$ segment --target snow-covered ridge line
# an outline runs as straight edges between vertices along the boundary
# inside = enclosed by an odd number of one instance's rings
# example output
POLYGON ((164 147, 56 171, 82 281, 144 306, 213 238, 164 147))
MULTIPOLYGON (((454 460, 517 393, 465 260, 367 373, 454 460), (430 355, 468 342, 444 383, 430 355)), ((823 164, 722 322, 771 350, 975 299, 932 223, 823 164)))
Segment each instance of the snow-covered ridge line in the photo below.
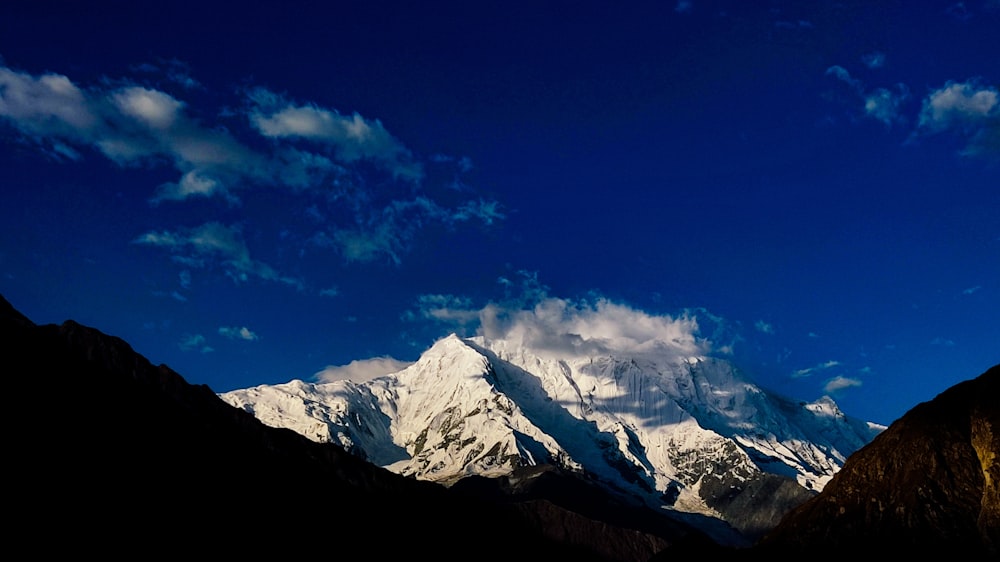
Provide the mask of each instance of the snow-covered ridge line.
POLYGON ((846 417, 829 397, 810 403, 790 401, 758 387, 727 361, 708 357, 684 357, 655 351, 627 357, 596 356, 560 359, 508 341, 450 336, 437 341, 417 362, 398 372, 360 384, 347 381, 318 384, 299 381, 221 393, 223 400, 251 412, 265 424, 292 429, 316 441, 333 442, 397 473, 447 483, 471 474, 490 476, 509 474, 518 467, 550 463, 643 498, 651 505, 718 516, 722 501, 714 491, 725 485, 737 492, 770 474, 789 477, 808 490, 820 491, 853 452, 869 442, 882 428, 846 417))

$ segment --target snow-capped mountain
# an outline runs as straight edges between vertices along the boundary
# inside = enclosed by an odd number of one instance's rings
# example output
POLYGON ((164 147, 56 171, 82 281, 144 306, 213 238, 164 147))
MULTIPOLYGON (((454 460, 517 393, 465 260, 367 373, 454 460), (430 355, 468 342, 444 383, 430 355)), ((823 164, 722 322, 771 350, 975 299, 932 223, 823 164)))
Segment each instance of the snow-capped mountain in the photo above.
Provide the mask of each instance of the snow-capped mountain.
POLYGON ((828 397, 813 403, 791 401, 761 389, 725 360, 701 356, 685 357, 652 349, 623 356, 601 355, 562 359, 507 340, 451 336, 439 340, 415 363, 402 371, 363 383, 344 381, 319 384, 300 381, 257 387, 220 394, 225 401, 252 413, 265 424, 292 429, 316 441, 338 443, 352 452, 397 473, 448 484, 469 475, 503 476, 525 466, 552 464, 577 473, 656 508, 711 516, 728 522, 751 538, 767 531, 789 509, 825 486, 851 453, 868 443, 883 428, 846 417, 828 397))

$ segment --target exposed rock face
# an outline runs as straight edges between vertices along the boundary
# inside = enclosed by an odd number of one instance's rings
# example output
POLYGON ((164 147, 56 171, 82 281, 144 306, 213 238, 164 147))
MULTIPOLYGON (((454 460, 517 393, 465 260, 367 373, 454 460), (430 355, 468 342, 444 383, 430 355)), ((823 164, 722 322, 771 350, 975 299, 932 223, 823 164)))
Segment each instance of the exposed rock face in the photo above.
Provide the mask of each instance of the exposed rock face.
POLYGON ((774 531, 762 540, 759 547, 768 550, 802 550, 846 553, 871 551, 921 553, 1000 553, 1000 364, 976 378, 951 387, 934 399, 913 408, 865 447, 851 456, 821 494, 790 513, 774 531))

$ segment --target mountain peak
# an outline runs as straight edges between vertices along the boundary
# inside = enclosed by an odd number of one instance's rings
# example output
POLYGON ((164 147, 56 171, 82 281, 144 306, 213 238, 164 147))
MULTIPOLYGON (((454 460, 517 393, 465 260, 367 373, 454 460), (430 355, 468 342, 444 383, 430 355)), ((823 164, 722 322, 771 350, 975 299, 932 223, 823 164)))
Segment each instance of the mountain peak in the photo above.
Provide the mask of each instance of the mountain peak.
POLYGON ((449 484, 470 475, 505 476, 527 467, 550 464, 659 510, 723 519, 750 537, 769 529, 786 510, 822 488, 850 454, 877 434, 863 422, 846 417, 829 398, 810 406, 770 395, 725 360, 644 349, 626 353, 582 353, 581 348, 561 357, 553 344, 538 354, 530 342, 475 337, 465 339, 453 334, 436 341, 415 363, 397 373, 356 385, 342 384, 308 393, 303 388, 236 391, 221 395, 226 401, 252 412, 267 423, 298 430, 317 440, 331 440, 397 473, 449 484), (766 517, 759 518, 761 501, 768 504, 766 517))

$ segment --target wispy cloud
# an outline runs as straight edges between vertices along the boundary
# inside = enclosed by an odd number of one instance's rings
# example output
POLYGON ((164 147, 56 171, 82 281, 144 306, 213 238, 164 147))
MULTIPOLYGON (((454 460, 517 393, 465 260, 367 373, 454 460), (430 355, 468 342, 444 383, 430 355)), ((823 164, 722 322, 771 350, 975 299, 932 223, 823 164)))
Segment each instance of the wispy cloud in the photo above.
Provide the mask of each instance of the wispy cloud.
POLYGON ((833 393, 852 387, 861 386, 863 382, 859 379, 842 376, 836 376, 826 381, 824 387, 824 391, 828 393, 833 393))
POLYGON ((817 372, 839 366, 841 362, 833 360, 831 360, 811 367, 801 369, 797 370, 792 373, 792 378, 799 378, 811 376, 817 372))
POLYGON ((691 13, 693 9, 693 3, 689 0, 679 0, 675 5, 674 11, 677 13, 684 14, 691 13))
POLYGON ((862 109, 865 116, 878 120, 888 126, 904 121, 901 110, 903 103, 907 101, 910 96, 908 88, 902 84, 897 84, 893 90, 885 88, 867 89, 863 82, 851 75, 849 71, 842 66, 834 65, 825 70, 827 75, 832 76, 848 85, 850 89, 862 102, 862 109))
POLYGON ((402 361, 386 356, 362 360, 355 360, 348 364, 339 366, 330 365, 315 374, 314 379, 322 383, 326 383, 343 380, 348 380, 360 383, 400 371, 412 364, 408 362, 402 361))
POLYGON ((967 141, 963 154, 974 156, 1000 156, 1000 92, 997 88, 981 85, 976 79, 963 82, 948 82, 942 87, 932 92, 924 99, 918 125, 919 132, 933 134, 947 131, 964 137, 967 141))
MULTIPOLYGON (((452 227, 470 222, 490 226, 506 218, 499 202, 471 194, 462 201, 449 186, 437 186, 449 192, 448 203, 427 191, 424 163, 378 120, 307 102, 295 102, 260 86, 243 91, 244 98, 224 112, 193 106, 175 94, 128 79, 108 80, 87 88, 58 73, 33 75, 0 65, 0 120, 11 124, 21 142, 30 143, 56 159, 74 161, 96 153, 124 167, 171 167, 177 178, 155 186, 149 198, 152 205, 176 204, 196 198, 223 201, 231 211, 240 207, 253 188, 278 186, 303 196, 303 212, 324 229, 311 238, 338 250, 347 262, 365 262, 383 259, 398 265, 422 229, 434 223, 452 227), (388 182, 402 182, 404 189, 386 190, 383 177, 376 177, 380 190, 368 188, 372 168, 388 173, 388 182), (245 120, 249 127, 232 126, 232 120, 245 120)), ((181 96, 199 86, 177 61, 137 67, 146 75, 165 71, 173 77, 167 84, 182 84, 181 96)), ((229 271, 240 277, 280 278, 267 266, 230 253, 229 271)), ((150 233, 141 238, 148 245, 186 246, 201 258, 206 248, 178 233, 150 233)), ((436 159, 433 165, 454 167, 453 178, 472 166, 467 158, 436 159)), ((213 253, 226 254, 221 247, 213 253)))
POLYGON ((774 330, 773 325, 768 323, 763 320, 758 320, 755 324, 755 329, 760 332, 767 334, 774 334, 774 330))
POLYGON ((967 288, 961 292, 965 295, 971 295, 977 292, 983 288, 979 285, 976 286, 967 288))
POLYGON ((409 320, 415 320, 419 318, 430 319, 458 326, 465 326, 479 322, 481 310, 474 308, 470 298, 452 295, 430 294, 419 296, 415 311, 409 311, 403 316, 409 320))
POLYGON ((254 341, 258 340, 258 335, 246 327, 220 327, 218 333, 224 337, 230 339, 248 341, 254 341))
POLYGON ((862 56, 861 60, 868 68, 875 69, 884 67, 886 63, 886 56, 883 52, 875 51, 874 52, 868 53, 862 56))
POLYGON ((955 346, 955 342, 950 339, 942 337, 935 337, 930 341, 930 345, 951 347, 955 346))
POLYGON ((249 96, 253 104, 249 115, 252 123, 262 135, 273 138, 304 139, 328 144, 334 148, 339 159, 348 163, 363 159, 369 159, 387 167, 395 176, 417 181, 423 178, 424 172, 421 164, 415 161, 410 151, 387 131, 379 120, 367 120, 357 113, 342 115, 337 110, 319 107, 311 104, 296 104, 275 93, 263 88, 258 88, 251 91, 249 96))
POLYGON ((211 221, 196 228, 173 231, 147 232, 132 241, 137 244, 163 248, 170 252, 176 261, 190 267, 203 267, 216 266, 221 267, 230 278, 237 282, 244 282, 253 277, 268 281, 275 281, 302 288, 301 280, 281 275, 269 265, 251 258, 249 250, 244 242, 241 230, 238 226, 227 226, 211 221))
POLYGON ((206 338, 200 334, 184 334, 178 346, 184 351, 195 351, 203 353, 209 353, 215 350, 212 347, 208 346, 206 338))

